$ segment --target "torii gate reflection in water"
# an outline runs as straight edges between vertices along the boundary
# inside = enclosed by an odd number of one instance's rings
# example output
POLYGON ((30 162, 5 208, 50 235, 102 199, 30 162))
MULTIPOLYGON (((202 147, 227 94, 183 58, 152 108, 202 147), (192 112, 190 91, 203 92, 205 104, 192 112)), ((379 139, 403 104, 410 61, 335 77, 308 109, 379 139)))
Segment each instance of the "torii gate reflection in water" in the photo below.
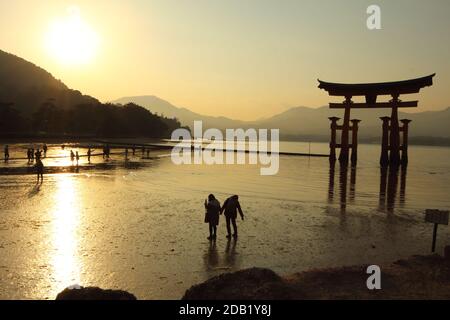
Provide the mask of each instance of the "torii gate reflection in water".
POLYGON ((350 119, 351 109, 358 109, 391 108, 391 117, 382 117, 382 144, 380 160, 381 167, 392 166, 407 165, 408 161, 408 126, 411 120, 405 119, 401 120, 403 126, 399 127, 398 108, 418 107, 418 101, 400 101, 400 95, 418 93, 422 88, 433 85, 434 74, 420 78, 402 81, 378 83, 358 84, 352 84, 330 83, 319 80, 319 88, 327 91, 330 96, 340 96, 345 97, 344 103, 329 103, 330 109, 344 109, 344 117, 342 126, 336 123, 341 119, 337 117, 330 117, 331 125, 330 158, 330 162, 336 162, 336 148, 340 148, 339 160, 341 164, 347 165, 349 161, 349 150, 352 149, 351 162, 354 166, 357 161, 357 141, 358 123, 361 121, 357 119, 350 119), (365 97, 366 103, 353 103, 352 98, 356 96, 361 96, 365 97), (385 95, 391 96, 391 100, 387 102, 377 102, 377 97, 385 95), (342 130, 341 139, 339 145, 336 141, 336 130, 342 130), (349 131, 352 131, 352 139, 351 144, 349 141, 349 131), (403 132, 402 143, 400 137, 400 132, 403 132), (402 151, 402 155, 400 158, 400 151, 402 151))

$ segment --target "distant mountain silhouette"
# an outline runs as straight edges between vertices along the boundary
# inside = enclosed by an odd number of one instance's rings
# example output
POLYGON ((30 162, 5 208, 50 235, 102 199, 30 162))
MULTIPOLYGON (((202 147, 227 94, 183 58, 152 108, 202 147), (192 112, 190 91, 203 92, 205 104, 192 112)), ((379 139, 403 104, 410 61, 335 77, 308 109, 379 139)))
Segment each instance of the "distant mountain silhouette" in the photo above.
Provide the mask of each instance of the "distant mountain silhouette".
POLYGON ((98 100, 92 97, 83 95, 78 91, 69 89, 63 82, 54 78, 50 73, 28 61, 9 53, 0 50, 0 103, 14 103, 14 108, 24 114, 30 114, 34 112, 44 103, 51 100, 57 105, 64 108, 68 108, 79 104, 92 103, 99 103, 98 100))
MULTIPOLYGON (((280 128, 284 135, 308 135, 319 136, 325 134, 328 138, 329 134, 329 122, 327 118, 331 116, 337 116, 343 118, 343 110, 333 110, 326 107, 322 107, 315 109, 304 107, 297 107, 259 122, 254 123, 259 127, 265 127, 280 128)), ((450 107, 444 110, 413 113, 409 113, 399 112, 399 119, 412 119, 410 136, 421 136, 450 138, 450 127, 448 124, 450 120, 450 107)), ((378 117, 385 116, 390 116, 390 109, 362 109, 360 110, 352 110, 352 118, 361 119, 359 135, 362 138, 379 137, 381 134, 381 121, 378 117)))
POLYGON ((81 92, 68 88, 63 82, 54 78, 50 73, 28 61, 0 50, 0 131, 1 137, 26 137, 39 135, 44 137, 71 136, 77 137, 86 136, 121 137, 170 137, 170 133, 181 125, 177 121, 155 115, 139 105, 129 104, 122 106, 101 103, 95 98, 81 94, 81 92))
MULTIPOLYGON (((343 117, 343 110, 332 110, 327 107, 314 108, 304 107, 295 107, 281 113, 265 119, 254 121, 243 121, 222 117, 214 117, 202 115, 191 111, 185 108, 179 108, 170 103, 155 96, 137 96, 135 97, 124 97, 113 102, 123 104, 131 102, 141 105, 151 111, 171 117, 175 117, 184 125, 192 128, 194 120, 202 120, 205 128, 213 127, 218 129, 233 128, 279 128, 282 137, 292 139, 307 139, 329 141, 329 124, 328 117, 333 116, 343 117)), ((426 137, 450 138, 450 107, 444 110, 413 113, 399 112, 399 119, 407 118, 412 120, 410 137, 426 137)), ((366 140, 379 138, 381 134, 381 116, 390 116, 390 109, 352 110, 352 118, 357 118, 361 120, 359 137, 366 140)), ((423 138, 422 142, 428 140, 423 138)))
POLYGON ((177 107, 169 102, 152 95, 142 96, 124 97, 114 101, 111 103, 120 104, 134 103, 144 107, 152 112, 166 117, 178 119, 183 125, 193 128, 193 122, 196 120, 202 120, 205 126, 209 128, 217 128, 221 129, 238 127, 247 125, 247 122, 238 120, 234 120, 226 117, 216 117, 203 115, 193 112, 186 108, 177 107))

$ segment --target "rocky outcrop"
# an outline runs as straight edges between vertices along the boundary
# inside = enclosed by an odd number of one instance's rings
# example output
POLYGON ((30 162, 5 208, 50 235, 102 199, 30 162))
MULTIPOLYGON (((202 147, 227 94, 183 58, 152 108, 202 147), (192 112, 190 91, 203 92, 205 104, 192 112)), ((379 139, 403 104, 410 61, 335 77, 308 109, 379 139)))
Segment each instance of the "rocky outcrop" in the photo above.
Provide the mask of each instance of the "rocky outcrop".
POLYGON ((96 287, 77 287, 75 288, 67 288, 65 289, 57 295, 56 300, 137 300, 135 296, 128 292, 120 290, 106 290, 96 287))
POLYGON ((369 276, 367 269, 368 265, 363 265, 324 269, 318 269, 301 272, 285 277, 280 277, 271 270, 254 268, 221 275, 194 286, 187 290, 182 299, 189 300, 241 300, 264 299, 282 300, 293 299, 297 300, 310 299, 443 299, 450 300, 450 262, 449 255, 450 249, 446 248, 446 257, 435 254, 427 256, 415 256, 397 261, 390 265, 381 266, 381 290, 369 290, 366 283, 369 276))
POLYGON ((241 299, 245 300, 256 299, 260 300, 279 299, 288 299, 292 298, 292 291, 281 277, 271 270, 259 268, 253 268, 231 273, 226 273, 213 278, 203 283, 194 286, 187 290, 182 300, 214 300, 219 299, 224 300, 241 299))

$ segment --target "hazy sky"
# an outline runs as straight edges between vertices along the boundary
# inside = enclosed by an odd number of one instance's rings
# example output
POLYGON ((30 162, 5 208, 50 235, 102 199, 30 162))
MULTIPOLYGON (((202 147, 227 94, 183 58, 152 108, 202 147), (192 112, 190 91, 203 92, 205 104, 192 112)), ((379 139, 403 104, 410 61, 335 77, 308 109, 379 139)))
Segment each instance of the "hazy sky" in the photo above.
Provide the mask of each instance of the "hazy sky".
POLYGON ((203 114, 220 115, 249 120, 269 116, 295 106, 323 106, 330 100, 324 91, 318 89, 316 79, 347 82, 367 82, 397 80, 437 73, 434 86, 422 91, 419 111, 441 109, 450 106, 450 44, 449 40, 450 20, 450 1, 446 0, 377 0, 278 0, 153 0, 120 1, 116 0, 13 0, 0 0, 0 39, 1 49, 20 56, 44 68, 71 87, 106 101, 133 95, 156 95, 173 103, 203 114), (79 9, 80 17, 97 36, 98 51, 89 62, 81 65, 62 62, 49 53, 46 43, 52 21, 67 18, 68 8, 74 6, 79 9), (369 31, 366 26, 366 9, 371 4, 378 4, 382 11, 382 30, 369 31))

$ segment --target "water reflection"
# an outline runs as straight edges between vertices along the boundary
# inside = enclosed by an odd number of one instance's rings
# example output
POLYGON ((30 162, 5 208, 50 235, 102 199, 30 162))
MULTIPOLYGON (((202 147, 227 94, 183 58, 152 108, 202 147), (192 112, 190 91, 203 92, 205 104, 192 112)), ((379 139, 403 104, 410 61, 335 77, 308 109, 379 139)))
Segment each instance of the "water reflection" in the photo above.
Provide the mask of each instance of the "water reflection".
POLYGON ((209 241, 209 246, 204 258, 205 260, 206 271, 212 271, 216 269, 218 267, 219 263, 219 257, 216 244, 216 241, 209 241))
POLYGON ((231 267, 231 268, 235 266, 236 262, 236 247, 237 241, 236 239, 230 240, 232 239, 228 239, 226 247, 225 256, 225 261, 227 266, 231 267))
POLYGON ((407 167, 391 167, 387 168, 380 168, 380 182, 379 205, 379 211, 385 211, 389 213, 393 212, 396 206, 399 180, 399 173, 400 175, 400 192, 399 207, 404 207, 406 194, 406 187, 407 167))
POLYGON ((55 283, 54 288, 57 293, 69 285, 80 282, 80 268, 77 253, 78 242, 77 231, 79 224, 79 200, 76 194, 76 189, 72 177, 64 175, 56 177, 57 188, 55 194, 53 214, 52 221, 53 221, 52 238, 53 251, 51 259, 52 263, 52 277, 55 283))
MULTIPOLYGON (((379 211, 392 213, 397 206, 401 208, 405 207, 406 191, 407 167, 391 167, 387 168, 380 168, 380 175, 379 192, 378 207, 379 211)), ((328 204, 334 204, 336 193, 339 195, 339 204, 341 213, 346 213, 347 205, 355 203, 355 199, 357 196, 357 191, 356 187, 357 183, 357 167, 353 166, 349 167, 345 165, 339 165, 339 180, 338 189, 337 191, 335 185, 336 167, 335 169, 336 163, 331 163, 329 170, 328 199, 328 204), (351 183, 347 183, 349 179, 351 183)))
POLYGON ((214 276, 216 271, 235 269, 239 269, 236 248, 238 240, 236 239, 228 239, 225 249, 224 255, 219 254, 216 243, 217 242, 213 241, 209 242, 208 248, 204 256, 205 268, 209 277, 214 276))
MULTIPOLYGON (((342 213, 345 213, 347 207, 347 203, 352 203, 355 201, 356 189, 356 167, 352 166, 350 170, 350 188, 348 188, 348 166, 344 166, 340 165, 339 170, 339 199, 340 209, 342 213), (349 193, 349 196, 346 195, 349 193)), ((335 163, 330 163, 329 175, 328 198, 328 203, 330 204, 334 203, 335 191, 335 163)))

